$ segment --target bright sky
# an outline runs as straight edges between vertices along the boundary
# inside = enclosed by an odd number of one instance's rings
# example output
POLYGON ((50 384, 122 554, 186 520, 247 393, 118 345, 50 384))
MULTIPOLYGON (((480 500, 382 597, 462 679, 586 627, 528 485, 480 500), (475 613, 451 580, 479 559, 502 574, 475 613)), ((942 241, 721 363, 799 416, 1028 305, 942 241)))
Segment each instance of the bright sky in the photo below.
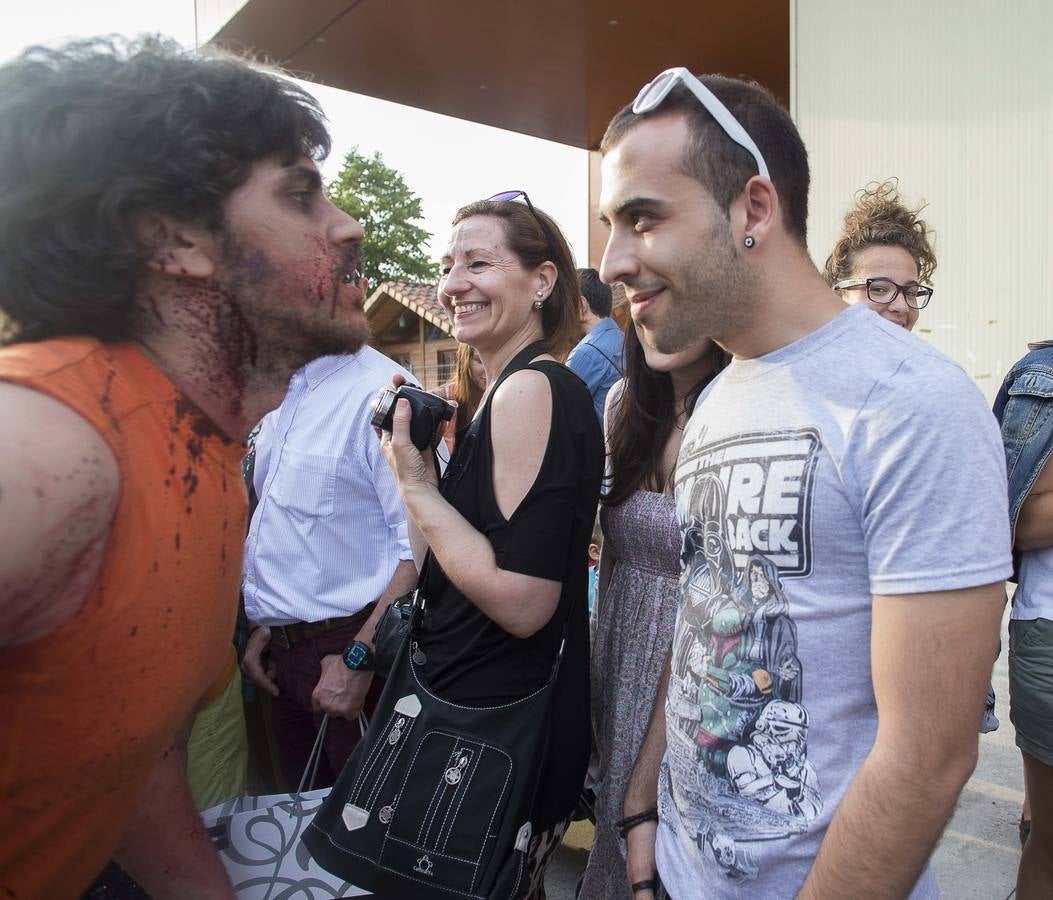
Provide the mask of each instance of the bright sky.
MULTIPOLYGON (((317 85, 304 85, 317 97, 330 120, 334 150, 322 168, 324 178, 335 176, 345 152, 356 145, 367 155, 379 150, 386 164, 401 172, 411 189, 423 199, 424 227, 434 235, 430 251, 435 258, 442 254, 455 210, 466 203, 509 188, 527 190, 534 204, 550 213, 565 231, 580 265, 587 265, 587 152, 566 146, 317 85)), ((114 33, 131 36, 142 32, 161 32, 190 47, 194 42, 194 0, 20 0, 0 0, 0 62, 9 60, 31 43, 56 44, 68 38, 114 33)))

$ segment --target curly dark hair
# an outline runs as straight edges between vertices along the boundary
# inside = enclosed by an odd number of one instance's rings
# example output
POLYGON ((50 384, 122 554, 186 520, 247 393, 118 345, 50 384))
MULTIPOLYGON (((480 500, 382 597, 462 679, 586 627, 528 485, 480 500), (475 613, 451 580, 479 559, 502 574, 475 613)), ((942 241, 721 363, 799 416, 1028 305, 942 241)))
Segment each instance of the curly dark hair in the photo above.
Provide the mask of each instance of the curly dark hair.
POLYGON ((919 272, 919 281, 929 284, 938 265, 932 244, 933 232, 919 216, 925 207, 924 203, 913 209, 906 206, 900 197, 897 178, 880 182, 871 182, 856 193, 854 203, 845 216, 840 234, 824 266, 823 276, 831 286, 851 276, 855 267, 855 254, 871 246, 899 246, 908 252, 914 260, 919 272))
POLYGON ((247 180, 254 162, 272 155, 290 163, 302 154, 318 161, 329 153, 330 139, 323 113, 313 98, 289 80, 229 55, 193 53, 162 37, 150 36, 131 41, 103 38, 74 42, 56 50, 33 46, 0 71, 0 342, 39 340, 62 335, 91 335, 110 342, 131 337, 135 296, 150 250, 137 239, 132 226, 137 215, 150 210, 220 231, 226 197, 247 180))

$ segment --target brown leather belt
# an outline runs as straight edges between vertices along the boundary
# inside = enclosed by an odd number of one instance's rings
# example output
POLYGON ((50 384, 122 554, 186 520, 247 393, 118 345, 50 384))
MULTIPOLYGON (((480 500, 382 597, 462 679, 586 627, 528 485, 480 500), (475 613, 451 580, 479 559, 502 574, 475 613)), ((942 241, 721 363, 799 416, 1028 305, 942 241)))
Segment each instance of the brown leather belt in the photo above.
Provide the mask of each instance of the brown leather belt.
POLYGON ((293 645, 314 638, 319 637, 335 630, 360 626, 368 619, 375 607, 375 603, 370 603, 356 614, 345 617, 331 618, 309 623, 304 622, 271 626, 271 639, 286 649, 291 649, 293 645))

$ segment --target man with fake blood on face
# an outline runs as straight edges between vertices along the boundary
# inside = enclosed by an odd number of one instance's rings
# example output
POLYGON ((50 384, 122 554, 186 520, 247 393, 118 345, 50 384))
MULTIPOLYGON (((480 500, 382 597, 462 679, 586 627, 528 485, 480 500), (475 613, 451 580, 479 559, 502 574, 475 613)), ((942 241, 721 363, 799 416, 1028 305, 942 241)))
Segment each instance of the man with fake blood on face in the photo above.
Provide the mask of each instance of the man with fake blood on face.
POLYGON ((5 722, 0 749, 0 894, 29 898, 77 898, 114 857, 157 899, 234 896, 191 800, 179 750, 186 723, 211 685, 229 669, 246 503, 239 470, 244 440, 252 425, 280 402, 292 372, 321 355, 358 351, 367 335, 357 263, 362 227, 326 200, 315 164, 329 151, 329 136, 318 104, 289 81, 233 58, 189 53, 156 38, 125 45, 90 40, 54 50, 33 48, 0 68, 0 398, 6 438, 0 451, 0 676, 5 692, 5 722))

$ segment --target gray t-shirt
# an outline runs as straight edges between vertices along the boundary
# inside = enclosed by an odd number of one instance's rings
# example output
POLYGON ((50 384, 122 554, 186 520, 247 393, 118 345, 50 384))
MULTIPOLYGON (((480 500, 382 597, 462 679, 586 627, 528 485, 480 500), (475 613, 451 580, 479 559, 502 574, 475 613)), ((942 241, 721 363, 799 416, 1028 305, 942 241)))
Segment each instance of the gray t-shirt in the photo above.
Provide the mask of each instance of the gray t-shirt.
MULTIPOLYGON (((704 394, 688 426, 678 461, 675 489, 683 543, 682 597, 676 625, 666 714, 668 747, 660 775, 657 859, 661 876, 674 898, 793 898, 804 883, 836 806, 873 745, 877 723, 870 664, 871 597, 951 590, 997 582, 1011 575, 1005 463, 998 427, 979 391, 958 366, 909 333, 861 306, 849 308, 815 333, 759 359, 734 361, 704 394)), ((935 881, 927 868, 912 896, 938 897, 935 881)))

